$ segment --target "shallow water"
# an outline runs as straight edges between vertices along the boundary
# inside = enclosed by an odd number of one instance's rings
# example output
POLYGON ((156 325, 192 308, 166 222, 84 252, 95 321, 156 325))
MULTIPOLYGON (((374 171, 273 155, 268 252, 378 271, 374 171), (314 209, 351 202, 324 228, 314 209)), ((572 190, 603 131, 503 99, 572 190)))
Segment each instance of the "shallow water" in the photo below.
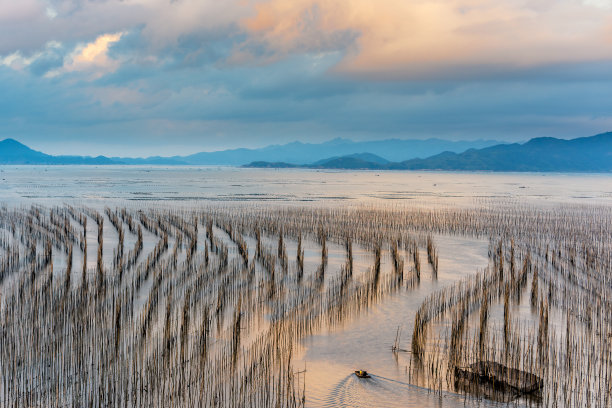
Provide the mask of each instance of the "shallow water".
MULTIPOLYGON (((66 203, 96 207, 123 205, 147 207, 153 206, 190 207, 215 202, 247 202, 263 206, 266 202, 323 205, 343 205, 366 202, 372 205, 405 204, 428 206, 466 206, 504 200, 514 203, 533 203, 540 205, 563 203, 612 204, 612 175, 600 175, 410 172, 336 171, 247 169, 217 167, 29 166, 0 166, 0 205, 59 204, 66 203)), ((354 407, 388 407, 491 406, 495 403, 475 400, 449 392, 434 393, 418 386, 418 379, 409 378, 409 358, 401 354, 395 356, 390 350, 399 327, 402 333, 400 347, 409 350, 415 312, 429 294, 487 266, 488 241, 454 236, 435 236, 434 240, 440 257, 438 278, 433 280, 424 251, 421 247, 422 280, 419 287, 401 291, 372 306, 367 312, 327 331, 323 331, 304 340, 302 355, 295 365, 297 369, 307 369, 300 379, 305 385, 307 407, 349 406, 354 407), (354 369, 365 369, 372 373, 372 379, 361 380, 352 375, 354 369)), ((328 279, 338 272, 346 256, 343 246, 328 241, 328 279)), ((312 242, 305 242, 305 279, 313 274, 320 262, 320 247, 312 242)), ((372 267, 373 253, 354 245, 356 278, 372 267)), ((109 219, 105 219, 104 261, 110 263, 117 238, 109 219)), ((96 261, 96 226, 91 218, 88 222, 88 265, 93 268, 96 261)), ((143 254, 149 253, 158 240, 143 229, 145 240, 143 254)), ((224 232, 215 227, 215 234, 227 244, 233 256, 237 257, 235 246, 224 232)), ((289 260, 295 260, 297 242, 287 238, 285 242, 289 260)), ((270 251, 275 251, 278 237, 262 237, 270 251)), ((383 251, 383 269, 390 270, 389 251, 383 251)), ((255 239, 245 236, 252 257, 254 253, 255 239)), ((530 314, 526 301, 520 305, 521 314, 528 318, 530 314)), ((492 307, 492 316, 499 316, 502 310, 499 305, 492 307)), ((202 225, 199 231, 200 247, 205 241, 202 225)), ((128 249, 136 239, 131 235, 128 249)), ((82 263, 75 255, 74 265, 82 263)))
MULTIPOLYGON (((391 350, 399 326, 401 333, 400 348, 409 350, 415 315, 422 302, 429 294, 485 267, 488 261, 487 255, 488 241, 462 237, 434 236, 439 256, 439 268, 438 279, 433 279, 425 255, 421 256, 422 267, 421 284, 413 289, 404 289, 374 305, 367 312, 339 326, 306 339, 303 343, 305 350, 304 357, 295 365, 301 369, 306 368, 306 407, 350 406, 355 407, 412 407, 465 406, 465 397, 447 392, 439 395, 413 384, 418 384, 418 379, 409 377, 409 360, 404 353, 394 354, 391 350), (366 380, 358 379, 352 372, 362 368, 373 375, 372 379, 366 380)), ((469 399, 469 406, 477 403, 487 407, 488 402, 469 399)))
POLYGON ((309 365, 308 370, 313 370, 320 374, 322 381, 326 380, 331 383, 329 395, 325 399, 319 400, 306 394, 306 407, 353 407, 357 408, 376 407, 421 407, 425 408, 477 406, 485 407, 494 405, 485 401, 481 401, 468 397, 451 393, 434 393, 424 388, 390 378, 373 374, 369 379, 359 379, 353 374, 348 374, 338 380, 338 376, 333 375, 337 366, 322 363, 317 363, 309 365))
POLYGON ((43 201, 52 203, 77 202, 101 206, 109 202, 121 203, 153 201, 192 203, 200 201, 297 202, 301 203, 325 201, 329 203, 372 202, 400 202, 408 200, 412 203, 459 205, 494 199, 515 199, 520 201, 608 203, 612 203, 612 175, 606 174, 510 173, 465 173, 386 171, 331 171, 296 169, 247 169, 231 167, 99 166, 7 166, 0 166, 0 202, 14 204, 43 201))

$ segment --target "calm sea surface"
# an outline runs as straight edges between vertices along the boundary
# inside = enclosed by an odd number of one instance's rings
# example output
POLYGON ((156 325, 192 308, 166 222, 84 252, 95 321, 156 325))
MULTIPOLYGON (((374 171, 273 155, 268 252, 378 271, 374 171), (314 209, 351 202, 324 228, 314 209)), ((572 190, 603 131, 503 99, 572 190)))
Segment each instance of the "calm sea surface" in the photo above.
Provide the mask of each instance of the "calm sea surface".
POLYGON ((230 167, 104 166, 0 166, 0 202, 8 204, 35 202, 104 204, 140 201, 180 201, 184 203, 220 201, 290 202, 303 203, 324 201, 330 203, 411 201, 415 203, 430 204, 467 205, 487 200, 514 199, 526 202, 549 203, 565 202, 607 204, 612 204, 612 174, 600 174, 468 173, 424 172, 326 171, 291 169, 246 169, 230 167))

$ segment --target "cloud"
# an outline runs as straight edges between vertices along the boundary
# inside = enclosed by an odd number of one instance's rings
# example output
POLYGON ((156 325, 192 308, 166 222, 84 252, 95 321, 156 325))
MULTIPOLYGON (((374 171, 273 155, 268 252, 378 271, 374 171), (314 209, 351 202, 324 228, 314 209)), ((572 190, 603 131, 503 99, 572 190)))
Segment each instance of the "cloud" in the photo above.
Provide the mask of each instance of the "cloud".
POLYGON ((266 46, 267 52, 282 56, 304 50, 325 50, 336 47, 347 51, 346 56, 337 68, 337 72, 382 78, 409 79, 474 76, 489 72, 503 72, 546 64, 612 59, 609 31, 612 26, 611 14, 602 10, 609 2, 602 0, 572 1, 546 1, 533 3, 514 0, 418 0, 407 2, 403 0, 385 0, 374 2, 367 0, 296 0, 289 2, 282 0, 270 0, 257 5, 255 15, 242 21, 242 27, 250 33, 252 42, 259 41, 266 46), (348 44, 333 41, 339 33, 355 33, 348 44))
POLYGON ((56 41, 49 41, 42 50, 27 56, 18 51, 0 58, 0 64, 18 71, 28 70, 37 75, 44 75, 49 78, 68 73, 77 72, 86 73, 89 80, 96 79, 108 73, 113 72, 118 68, 120 61, 110 58, 108 54, 110 47, 121 39, 123 33, 114 33, 100 35, 92 42, 76 45, 71 52, 67 52, 64 45, 56 41))
POLYGON ((277 1, 255 4, 255 15, 242 20, 242 27, 251 35, 237 49, 232 59, 237 62, 261 59, 265 61, 273 61, 291 54, 306 54, 336 52, 349 53, 360 35, 357 27, 347 25, 335 26, 333 21, 335 9, 327 7, 324 3, 303 1, 297 0, 297 2, 285 2, 277 1))
POLYGON ((76 0, 0 0, 0 55, 31 55, 42 50, 49 41, 57 41, 69 47, 90 42, 110 33, 138 33, 138 48, 125 49, 128 59, 137 57, 147 64, 154 60, 161 64, 180 66, 201 66, 206 64, 251 65, 271 64, 293 55, 338 53, 343 57, 330 72, 364 78, 405 80, 435 78, 475 78, 494 75, 501 76, 539 66, 612 59, 612 2, 608 0, 577 0, 528 2, 516 0, 381 0, 374 3, 369 0, 179 0, 112 0, 98 1, 76 0))
POLYGON ((157 154, 170 136, 176 153, 244 145, 248 146, 296 140, 323 140, 338 136, 367 139, 387 137, 442 137, 458 139, 491 138, 521 141, 532 136, 583 136, 612 128, 612 11, 608 0, 577 0, 526 2, 522 0, 379 0, 226 0, 0 0, 0 129, 0 137, 23 137, 25 142, 62 141, 81 148, 74 153, 111 154, 111 142, 127 152, 157 154))
POLYGON ((63 65, 63 46, 61 43, 54 41, 50 41, 45 46, 43 50, 34 53, 30 55, 25 55, 18 51, 12 53, 4 57, 0 56, 0 66, 5 66, 15 70, 20 71, 28 69, 32 72, 37 75, 43 74, 49 69, 63 65))
POLYGON ((47 75, 51 77, 70 72, 85 72, 89 73, 90 79, 95 79, 100 77, 107 73, 115 71, 119 65, 119 61, 108 57, 108 53, 110 46, 121 39, 123 33, 114 33, 101 35, 92 42, 77 46, 73 52, 68 56, 67 61, 62 67, 56 70, 48 72, 47 75))
POLYGON ((588 6, 591 6, 600 8, 605 10, 609 10, 612 9, 612 1, 610 0, 583 0, 583 3, 588 6))
POLYGON ((6 0, 0 0, 0 23, 6 24, 12 22, 29 22, 39 14, 40 4, 35 0, 22 0, 18 1, 6 0))
POLYGON ((48 18, 52 20, 53 19, 58 15, 57 11, 52 7, 50 6, 45 9, 45 13, 48 18))
POLYGON ((241 0, 218 1, 214 0, 181 0, 177 1, 163 0, 105 0, 101 1, 83 0, 0 0, 0 55, 7 55, 19 50, 25 53, 33 52, 43 47, 50 39, 67 44, 88 42, 105 33, 125 32, 140 29, 149 49, 159 51, 175 45, 182 37, 225 30, 233 25, 238 32, 237 23, 251 12, 249 1, 241 0))

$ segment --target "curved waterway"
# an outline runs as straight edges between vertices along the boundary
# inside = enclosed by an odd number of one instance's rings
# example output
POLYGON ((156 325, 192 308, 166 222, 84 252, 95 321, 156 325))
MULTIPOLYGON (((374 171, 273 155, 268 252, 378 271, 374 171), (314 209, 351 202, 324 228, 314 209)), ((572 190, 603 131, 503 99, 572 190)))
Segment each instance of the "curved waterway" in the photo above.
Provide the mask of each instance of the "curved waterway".
POLYGON ((342 325, 327 329, 304 340, 304 358, 295 363, 297 368, 306 372, 300 376, 300 387, 305 387, 306 406, 311 408, 340 407, 429 407, 497 406, 494 402, 476 399, 454 393, 450 389, 439 394, 419 385, 419 379, 409 375, 411 362, 408 353, 393 353, 391 349, 399 327, 401 331, 400 348, 409 350, 415 315, 423 300, 430 294, 464 277, 477 272, 487 265, 488 242, 484 240, 454 236, 435 236, 439 257, 439 271, 437 280, 433 278, 426 262, 426 252, 421 252, 422 273, 420 286, 410 289, 404 289, 372 306, 367 312, 352 319, 342 325), (372 376, 368 379, 359 379, 352 373, 357 369, 367 370, 372 376))

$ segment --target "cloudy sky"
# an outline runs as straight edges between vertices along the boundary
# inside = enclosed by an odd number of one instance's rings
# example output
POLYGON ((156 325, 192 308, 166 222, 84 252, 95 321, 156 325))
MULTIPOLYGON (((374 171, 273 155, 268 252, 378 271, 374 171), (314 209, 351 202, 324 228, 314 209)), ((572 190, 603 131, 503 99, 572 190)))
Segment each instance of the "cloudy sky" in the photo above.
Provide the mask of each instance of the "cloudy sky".
POLYGON ((12 137, 48 153, 127 155, 177 154, 239 146, 251 147, 297 140, 316 142, 340 136, 357 140, 391 138, 489 139, 519 141, 537 136, 576 137, 612 130, 612 0, 200 0, 0 0, 0 138, 12 137))

